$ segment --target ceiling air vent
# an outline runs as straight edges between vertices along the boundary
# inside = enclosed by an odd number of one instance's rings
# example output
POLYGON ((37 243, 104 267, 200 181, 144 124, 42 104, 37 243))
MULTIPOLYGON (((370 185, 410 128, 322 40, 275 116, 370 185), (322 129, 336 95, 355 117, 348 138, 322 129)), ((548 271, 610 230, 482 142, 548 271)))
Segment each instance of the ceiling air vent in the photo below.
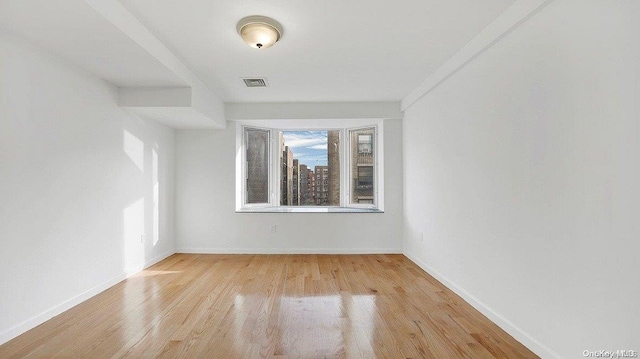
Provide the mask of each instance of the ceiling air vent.
POLYGON ((248 87, 266 87, 268 86, 267 82, 265 78, 243 78, 244 84, 248 87))

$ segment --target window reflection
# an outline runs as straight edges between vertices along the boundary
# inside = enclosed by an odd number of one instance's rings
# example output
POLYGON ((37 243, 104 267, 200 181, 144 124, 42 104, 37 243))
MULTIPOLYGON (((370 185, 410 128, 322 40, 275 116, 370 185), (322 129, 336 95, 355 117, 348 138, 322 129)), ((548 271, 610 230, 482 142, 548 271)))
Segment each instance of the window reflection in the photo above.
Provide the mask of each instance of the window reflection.
MULTIPOLYGON (((234 299, 234 320, 236 343, 259 342, 268 342, 273 330, 270 326, 276 325, 275 333, 277 334, 275 352, 279 355, 293 355, 305 357, 332 355, 336 354, 336 350, 342 350, 346 347, 357 348, 364 357, 376 357, 371 344, 373 339, 376 308, 376 295, 328 295, 297 297, 287 295, 276 299, 279 303, 270 304, 270 297, 252 293, 250 295, 237 295, 234 299), (277 323, 267 323, 265 318, 277 319, 277 323), (278 311, 277 315, 269 313, 270 307, 278 311)), ((237 351, 242 352, 243 348, 238 346, 237 351)))

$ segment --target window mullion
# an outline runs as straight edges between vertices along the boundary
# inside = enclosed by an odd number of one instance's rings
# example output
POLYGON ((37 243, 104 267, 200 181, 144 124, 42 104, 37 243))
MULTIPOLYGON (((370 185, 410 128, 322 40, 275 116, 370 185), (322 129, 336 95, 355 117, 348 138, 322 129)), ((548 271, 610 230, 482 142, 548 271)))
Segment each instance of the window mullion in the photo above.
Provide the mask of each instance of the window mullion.
POLYGON ((349 180, 348 184, 350 193, 347 203, 349 207, 363 208, 361 207, 374 208, 377 206, 378 190, 378 158, 377 126, 348 128, 348 138, 351 142, 347 156, 349 157, 349 168, 347 169, 349 180))

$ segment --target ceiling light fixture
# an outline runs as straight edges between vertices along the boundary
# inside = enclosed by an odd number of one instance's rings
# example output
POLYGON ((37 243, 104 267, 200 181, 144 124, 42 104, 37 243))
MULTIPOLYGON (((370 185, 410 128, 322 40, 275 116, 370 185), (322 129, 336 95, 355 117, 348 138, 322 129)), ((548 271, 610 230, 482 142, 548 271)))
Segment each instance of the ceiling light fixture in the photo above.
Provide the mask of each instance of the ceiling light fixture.
POLYGON ((278 22, 273 19, 263 16, 249 16, 240 20, 237 25, 237 30, 243 39, 245 43, 251 47, 259 49, 265 49, 274 45, 281 37, 283 32, 282 27, 278 22))

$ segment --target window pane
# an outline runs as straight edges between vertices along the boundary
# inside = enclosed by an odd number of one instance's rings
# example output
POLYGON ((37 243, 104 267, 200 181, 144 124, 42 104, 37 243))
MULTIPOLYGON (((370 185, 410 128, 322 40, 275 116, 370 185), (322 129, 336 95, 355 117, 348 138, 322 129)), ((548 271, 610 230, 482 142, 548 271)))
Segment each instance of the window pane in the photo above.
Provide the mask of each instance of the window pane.
POLYGON ((374 142, 375 128, 365 128, 367 129, 350 130, 350 136, 351 146, 350 151, 351 169, 351 194, 350 203, 355 204, 374 204, 375 157, 374 152, 374 142))
POLYGON ((281 131, 280 136, 279 154, 280 172, 280 205, 287 206, 340 206, 340 162, 339 143, 340 131, 325 130, 323 131, 281 131))
POLYGON ((246 185, 247 195, 246 204, 268 203, 268 195, 269 191, 268 187, 269 165, 269 130, 262 130, 245 128, 246 150, 247 172, 246 185))
POLYGON ((367 134, 363 135, 358 135, 358 152, 361 153, 371 153, 372 151, 372 135, 368 135, 367 134))
POLYGON ((371 166, 360 166, 356 169, 358 169, 358 187, 374 186, 373 185, 373 167, 371 166))

